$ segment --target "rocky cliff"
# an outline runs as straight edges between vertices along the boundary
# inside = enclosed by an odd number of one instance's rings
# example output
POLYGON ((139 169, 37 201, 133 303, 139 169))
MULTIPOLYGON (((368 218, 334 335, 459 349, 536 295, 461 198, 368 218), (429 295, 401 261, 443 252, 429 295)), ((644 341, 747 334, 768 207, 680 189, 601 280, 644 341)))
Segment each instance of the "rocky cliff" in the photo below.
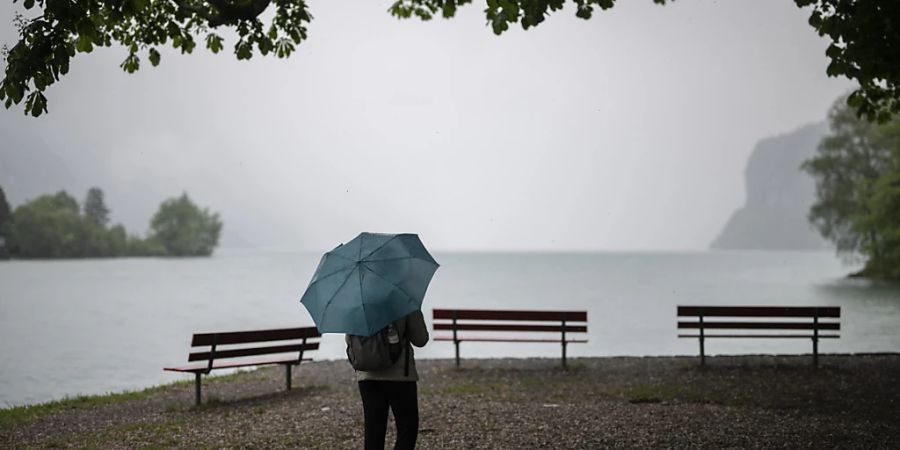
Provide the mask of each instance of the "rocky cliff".
POLYGON ((767 250, 816 249, 827 248, 827 244, 809 224, 806 215, 815 197, 814 183, 811 177, 799 168, 803 161, 814 155, 821 139, 829 130, 824 122, 805 126, 786 134, 761 140, 756 146, 749 159, 745 172, 747 198, 745 205, 734 212, 720 234, 711 244, 712 249, 752 249, 767 250))

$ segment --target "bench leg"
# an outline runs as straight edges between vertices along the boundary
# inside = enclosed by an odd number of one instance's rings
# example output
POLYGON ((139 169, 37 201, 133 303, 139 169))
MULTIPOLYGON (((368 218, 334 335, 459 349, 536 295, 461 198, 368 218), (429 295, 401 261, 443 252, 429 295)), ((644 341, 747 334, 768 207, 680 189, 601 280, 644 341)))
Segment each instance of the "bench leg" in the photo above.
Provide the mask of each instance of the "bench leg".
POLYGON ((702 336, 699 340, 700 350, 700 358, 701 366, 705 366, 705 349, 704 344, 705 340, 702 336))
POLYGON ((704 316, 702 310, 698 317, 699 319, 699 337, 700 353, 701 367, 705 367, 705 350, 704 345, 705 337, 704 316))
POLYGON ((195 405, 198 406, 201 404, 201 373, 195 371, 195 405))
POLYGON ((460 365, 460 351, 459 349, 460 341, 456 340, 458 341, 454 341, 455 347, 455 362, 457 369, 460 365))
POLYGON ((812 340, 813 342, 813 363, 815 367, 818 367, 818 339, 814 337, 812 340))
POLYGON ((566 341, 562 341, 562 367, 564 370, 567 366, 566 365, 566 351, 567 345, 566 341))
POLYGON ((286 376, 286 390, 290 391, 292 386, 291 384, 292 380, 291 371, 291 364, 285 364, 286 376))

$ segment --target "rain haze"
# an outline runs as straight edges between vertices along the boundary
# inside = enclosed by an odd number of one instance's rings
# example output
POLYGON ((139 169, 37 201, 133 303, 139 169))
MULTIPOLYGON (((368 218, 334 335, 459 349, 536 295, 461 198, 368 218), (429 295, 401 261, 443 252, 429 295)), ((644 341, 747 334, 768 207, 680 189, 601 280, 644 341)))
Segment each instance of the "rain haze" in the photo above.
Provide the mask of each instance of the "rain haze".
POLYGON ((264 448, 268 449, 675 448, 896 448, 900 438, 900 188, 900 115, 887 114, 900 100, 900 1, 832 0, 627 0, 481 0, 460 6, 454 19, 396 20, 411 6, 451 7, 468 0, 60 0, 0 0, 0 44, 27 43, 3 57, 6 98, 17 98, 29 81, 40 93, 49 70, 67 68, 63 49, 89 50, 110 32, 114 42, 139 42, 140 70, 122 46, 77 53, 64 77, 46 88, 47 113, 38 92, 0 115, 0 448, 264 448), (240 32, 259 49, 283 48, 306 20, 309 35, 286 60, 254 52, 250 61, 238 61, 233 51, 240 32), (164 33, 169 43, 197 43, 191 56, 163 46, 158 68, 148 58, 164 33), (223 23, 224 52, 213 54, 206 47, 208 27, 223 23), (535 23, 542 6, 565 4, 527 32, 518 23, 535 23))
MULTIPOLYGON (((49 114, 38 119, 23 116, 20 107, 0 112, 5 137, 2 156, 26 168, 28 155, 50 155, 54 165, 38 185, 42 172, 9 174, 0 167, 1 182, 14 206, 45 193, 65 188, 79 198, 93 184, 104 188, 113 222, 123 222, 130 231, 142 232, 161 199, 187 191, 196 202, 223 215, 222 246, 324 250, 363 231, 416 232, 435 250, 704 250, 745 196, 744 169, 756 141, 822 120, 832 101, 852 87, 849 81, 825 76, 827 42, 807 25, 808 12, 785 0, 715 2, 680 0, 661 8, 648 0, 624 2, 585 21, 575 18, 570 4, 534 30, 513 29, 498 38, 486 27, 481 5, 466 5, 453 20, 397 21, 386 12, 389 2, 355 1, 313 1, 309 38, 288 60, 255 56, 250 62, 236 60, 229 50, 216 56, 199 47, 188 57, 167 48, 155 69, 144 59, 141 70, 130 76, 117 67, 127 53, 121 48, 101 49, 75 59, 69 75, 48 91, 49 114)), ((14 44, 13 11, 8 1, 1 6, 2 42, 14 44)))

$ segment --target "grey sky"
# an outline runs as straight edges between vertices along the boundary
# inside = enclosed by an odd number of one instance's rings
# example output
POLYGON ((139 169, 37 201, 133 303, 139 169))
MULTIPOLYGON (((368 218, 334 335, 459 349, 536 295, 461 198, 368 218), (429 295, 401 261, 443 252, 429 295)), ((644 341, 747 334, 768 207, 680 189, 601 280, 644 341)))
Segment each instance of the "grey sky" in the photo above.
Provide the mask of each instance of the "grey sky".
MULTIPOLYGON (((585 22, 574 17, 571 3, 536 29, 494 36, 484 24, 482 3, 467 6, 452 21, 397 21, 387 14, 388 1, 311 1, 313 16, 309 38, 288 61, 258 57, 240 63, 230 54, 213 55, 199 47, 191 57, 165 50, 161 66, 126 75, 117 67, 125 55, 122 49, 106 49, 77 57, 69 75, 48 92, 50 115, 36 120, 24 118, 20 109, 0 112, 7 125, 33 128, 53 151, 69 159, 76 155, 99 168, 115 219, 140 232, 161 199, 187 190, 197 202, 223 214, 226 243, 323 250, 362 231, 419 232, 428 248, 462 250, 485 249, 543 250, 704 249, 744 198, 743 168, 755 141, 823 118, 833 100, 852 86, 847 80, 826 78, 825 42, 806 23, 808 15, 788 0, 679 1, 662 8, 647 0, 625 1, 585 22)), ((0 19, 3 41, 14 41, 9 2, 5 2, 0 19)))

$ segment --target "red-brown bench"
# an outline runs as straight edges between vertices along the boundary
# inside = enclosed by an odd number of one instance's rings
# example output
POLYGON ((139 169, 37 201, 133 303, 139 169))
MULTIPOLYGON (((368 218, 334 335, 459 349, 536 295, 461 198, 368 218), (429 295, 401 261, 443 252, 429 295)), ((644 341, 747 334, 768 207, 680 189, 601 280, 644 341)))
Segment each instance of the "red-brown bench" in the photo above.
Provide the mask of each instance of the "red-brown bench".
POLYGON ((712 338, 792 338, 811 339, 813 347, 813 364, 818 366, 818 339, 839 338, 840 322, 840 307, 792 307, 770 306, 677 306, 678 330, 696 330, 696 334, 679 334, 678 338, 699 338, 701 365, 705 365, 705 351, 704 340, 712 338), (714 330, 711 335, 707 330, 714 330))
POLYGON ((194 334, 191 343, 192 350, 188 357, 188 365, 164 368, 165 371, 195 373, 195 402, 198 406, 201 402, 201 375, 210 373, 212 370, 276 364, 283 365, 286 371, 286 389, 291 390, 291 367, 312 359, 303 357, 309 352, 318 349, 320 334, 315 327, 295 328, 194 334), (247 344, 265 344, 251 346, 247 344))
POLYGON ((562 366, 566 367, 566 348, 569 343, 587 343, 585 338, 574 339, 570 337, 572 333, 587 333, 587 311, 545 311, 433 309, 433 327, 435 331, 451 331, 452 335, 436 335, 435 341, 454 341, 456 366, 460 366, 460 343, 464 341, 488 342, 559 343, 562 347, 562 366), (532 333, 557 333, 559 337, 545 338, 536 338, 532 333), (481 336, 468 334, 471 332, 500 332, 504 335, 481 336), (522 333, 529 333, 527 337, 522 337, 522 333), (510 336, 511 333, 517 333, 516 337, 510 336))

